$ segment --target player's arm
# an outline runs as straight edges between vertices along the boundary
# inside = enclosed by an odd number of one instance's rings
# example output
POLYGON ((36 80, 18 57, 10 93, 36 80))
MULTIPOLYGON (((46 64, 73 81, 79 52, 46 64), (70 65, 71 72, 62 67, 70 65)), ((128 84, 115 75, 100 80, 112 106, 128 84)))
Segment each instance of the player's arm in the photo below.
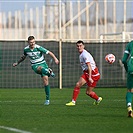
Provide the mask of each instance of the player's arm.
POLYGON ((15 63, 13 63, 13 67, 17 66, 18 64, 25 60, 26 56, 27 55, 22 55, 20 59, 15 63))
POLYGON ((90 62, 85 63, 87 64, 88 68, 89 78, 89 80, 92 84, 94 82, 92 78, 91 79, 92 73, 92 69, 90 63, 90 62))
POLYGON ((57 65, 59 63, 59 61, 56 57, 52 52, 48 50, 43 47, 39 46, 41 47, 38 47, 39 50, 45 54, 49 54, 54 60, 57 65))
POLYGON ((50 51, 48 53, 54 60, 57 65, 59 62, 59 61, 54 54, 50 51))
POLYGON ((124 65, 124 69, 125 67, 126 73, 128 71, 127 62, 129 55, 129 47, 130 43, 128 43, 124 52, 124 54, 122 58, 122 62, 124 65))
POLYGON ((124 54, 122 60, 123 65, 124 63, 124 67, 127 73, 128 70, 127 63, 127 61, 129 54, 125 53, 124 54))

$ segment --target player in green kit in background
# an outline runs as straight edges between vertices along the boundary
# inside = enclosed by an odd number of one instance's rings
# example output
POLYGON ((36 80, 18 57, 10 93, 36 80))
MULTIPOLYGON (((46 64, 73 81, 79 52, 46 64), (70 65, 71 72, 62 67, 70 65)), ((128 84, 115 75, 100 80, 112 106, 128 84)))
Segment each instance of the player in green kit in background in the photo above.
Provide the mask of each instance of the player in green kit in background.
POLYGON ((50 93, 49 78, 50 76, 54 77, 55 75, 52 70, 52 69, 49 68, 44 58, 44 54, 49 54, 54 60, 56 64, 59 64, 59 61, 54 54, 50 51, 41 46, 37 45, 35 42, 35 38, 34 36, 30 36, 29 35, 28 40, 29 45, 24 48, 24 53, 20 59, 19 58, 18 62, 14 63, 13 64, 14 67, 18 65, 20 62, 24 61, 27 56, 29 57, 31 64, 31 66, 35 73, 40 74, 43 80, 44 86, 45 86, 46 100, 44 104, 47 105, 51 104, 50 103, 50 93))
POLYGON ((126 101, 128 113, 128 117, 133 117, 132 110, 132 103, 133 89, 133 41, 132 41, 128 43, 124 52, 123 59, 122 57, 122 62, 124 65, 125 69, 127 73, 127 86, 126 101))

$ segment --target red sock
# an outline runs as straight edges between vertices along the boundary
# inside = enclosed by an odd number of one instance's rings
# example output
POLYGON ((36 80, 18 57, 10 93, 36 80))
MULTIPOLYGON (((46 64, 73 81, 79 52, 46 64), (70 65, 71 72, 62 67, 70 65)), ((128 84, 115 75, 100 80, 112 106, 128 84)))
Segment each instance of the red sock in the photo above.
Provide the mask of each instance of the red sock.
POLYGON ((98 98, 99 98, 95 92, 91 91, 89 95, 90 97, 96 100, 98 100, 98 98))
POLYGON ((73 91, 73 95, 72 100, 76 101, 77 98, 80 91, 80 88, 79 87, 75 87, 73 91))

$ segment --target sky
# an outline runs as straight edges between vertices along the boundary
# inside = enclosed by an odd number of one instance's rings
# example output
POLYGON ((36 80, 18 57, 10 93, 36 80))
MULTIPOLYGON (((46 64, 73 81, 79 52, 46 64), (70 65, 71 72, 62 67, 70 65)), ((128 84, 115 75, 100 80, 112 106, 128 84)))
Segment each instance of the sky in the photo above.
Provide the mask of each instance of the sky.
MULTIPOLYGON (((19 10, 24 11, 25 5, 26 3, 28 7, 28 8, 32 8, 34 9, 36 7, 42 7, 42 5, 45 5, 47 1, 53 4, 54 3, 58 3, 58 0, 0 0, 0 12, 4 12, 6 13, 10 11, 14 12, 19 10)), ((122 21, 123 15, 123 4, 122 4, 124 0, 115 0, 117 2, 116 5, 117 9, 116 13, 117 17, 120 21, 122 21)), ((133 0, 125 0, 128 2, 127 5, 127 18, 133 18, 133 0)), ((63 2, 69 1, 73 1, 74 2, 78 0, 60 0, 63 2)), ((114 0, 106 0, 108 3, 114 1, 114 0)), ((102 2, 105 0, 98 0, 98 2, 102 2)), ((80 0, 80 1, 84 2, 83 1, 85 2, 87 0, 80 0)), ((94 0, 88 0, 90 2, 94 0)), ((111 4, 110 7, 111 9, 111 4)))
POLYGON ((17 0, 19 1, 15 0, 11 0, 5 1, 7 0, 1 0, 0 3, 0 11, 3 12, 13 11, 13 12, 17 10, 22 10, 23 12, 25 4, 27 3, 29 8, 41 7, 44 3, 45 5, 45 0, 41 1, 43 0, 35 0, 37 1, 33 0, 28 1, 30 0, 17 0))
MULTIPOLYGON (((4 12, 11 11, 19 10, 23 10, 24 8, 25 3, 29 4, 28 5, 28 7, 33 7, 33 8, 37 6, 41 7, 42 5, 46 3, 46 1, 53 3, 57 3, 59 1, 57 0, 0 0, 0 11, 4 12)), ((132 5, 133 8, 133 4, 132 0, 126 0, 128 3, 132 5)), ((69 1, 73 1, 74 2, 78 0, 60 0, 63 2, 69 1)), ((115 1, 120 3, 124 1, 125 0, 116 0, 115 1)), ((106 0, 107 2, 114 1, 114 0, 106 0)), ((101 2, 105 0, 103 0, 98 0, 98 2, 101 2)), ((81 2, 85 1, 84 2, 87 0, 80 0, 81 2)), ((90 2, 94 0, 88 0, 90 2)))

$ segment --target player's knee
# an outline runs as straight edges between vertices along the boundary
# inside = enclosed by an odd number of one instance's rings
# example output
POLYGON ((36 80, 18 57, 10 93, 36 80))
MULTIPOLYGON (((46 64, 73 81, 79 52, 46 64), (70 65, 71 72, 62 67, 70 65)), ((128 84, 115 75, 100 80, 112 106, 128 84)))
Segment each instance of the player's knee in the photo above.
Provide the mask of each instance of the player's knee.
POLYGON ((40 74, 42 70, 42 67, 40 65, 37 69, 37 70, 40 74))
POLYGON ((86 95, 89 95, 90 97, 91 92, 88 90, 86 90, 86 95))
POLYGON ((90 96, 90 91, 87 90, 86 92, 87 93, 85 94, 90 96))
POLYGON ((90 92, 86 91, 86 95, 89 95, 89 93, 90 92))
POLYGON ((48 77, 46 76, 41 77, 43 78, 44 87, 45 86, 49 84, 48 77))
POLYGON ((129 90, 128 88, 128 92, 129 92, 133 93, 133 88, 129 90))
POLYGON ((81 86, 82 85, 78 82, 75 84, 77 85, 75 86, 80 88, 81 86))
POLYGON ((131 90, 131 93, 133 93, 133 87, 131 90))

